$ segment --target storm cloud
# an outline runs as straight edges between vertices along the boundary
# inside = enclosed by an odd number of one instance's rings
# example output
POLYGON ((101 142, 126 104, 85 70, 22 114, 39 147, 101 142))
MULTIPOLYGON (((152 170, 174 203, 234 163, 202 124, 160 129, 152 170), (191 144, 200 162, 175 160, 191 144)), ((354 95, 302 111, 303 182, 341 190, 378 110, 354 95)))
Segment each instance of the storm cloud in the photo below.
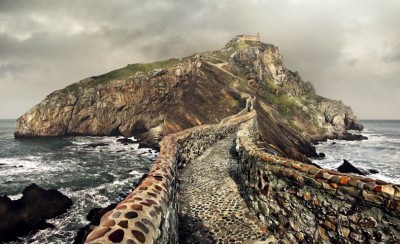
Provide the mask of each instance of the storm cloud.
POLYGON ((356 0, 321 1, 315 0, 249 0, 188 1, 184 0, 120 1, 91 0, 81 1, 38 1, 0 0, 0 118, 17 118, 51 92, 87 77, 104 73, 131 63, 148 62, 175 57, 183 57, 198 52, 222 48, 236 34, 255 34, 259 32, 263 42, 275 44, 281 49, 287 68, 299 72, 303 79, 312 82, 320 95, 340 100, 351 106, 360 119, 400 119, 400 28, 400 2, 395 0, 390 1, 356 0))

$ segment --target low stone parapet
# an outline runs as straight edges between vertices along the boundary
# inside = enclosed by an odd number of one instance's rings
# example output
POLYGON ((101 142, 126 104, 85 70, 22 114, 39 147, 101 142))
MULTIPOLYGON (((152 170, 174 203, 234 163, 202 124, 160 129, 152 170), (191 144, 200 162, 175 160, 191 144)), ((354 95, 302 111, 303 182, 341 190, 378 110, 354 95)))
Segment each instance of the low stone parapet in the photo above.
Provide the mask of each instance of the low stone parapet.
POLYGON ((160 154, 158 158, 154 163, 147 177, 143 179, 133 191, 121 202, 112 210, 108 212, 101 218, 100 225, 91 232, 88 236, 85 243, 177 243, 178 239, 177 226, 177 200, 176 200, 178 188, 177 170, 179 164, 187 163, 198 156, 211 145, 237 130, 239 123, 254 117, 256 113, 252 112, 240 118, 236 118, 234 122, 221 125, 202 125, 173 134, 164 137, 160 144, 160 154))
POLYGON ((383 181, 342 173, 332 170, 318 168, 313 165, 303 163, 269 154, 259 149, 254 142, 254 135, 255 121, 250 121, 241 125, 237 133, 238 169, 245 197, 254 214, 258 216, 275 236, 279 239, 283 239, 292 242, 312 242, 317 241, 347 243, 359 243, 367 240, 387 243, 400 241, 400 186, 391 184, 383 181))

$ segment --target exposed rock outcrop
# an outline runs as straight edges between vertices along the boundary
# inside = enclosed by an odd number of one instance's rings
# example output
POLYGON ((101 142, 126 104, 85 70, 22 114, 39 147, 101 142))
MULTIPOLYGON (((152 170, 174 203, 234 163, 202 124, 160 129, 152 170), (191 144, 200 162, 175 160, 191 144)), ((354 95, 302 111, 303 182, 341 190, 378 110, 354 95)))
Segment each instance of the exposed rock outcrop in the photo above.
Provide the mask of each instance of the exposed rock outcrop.
POLYGON ((288 70, 284 65, 283 58, 276 46, 255 41, 244 41, 231 41, 223 49, 203 53, 180 59, 174 59, 146 64, 131 64, 124 68, 102 75, 88 78, 53 93, 18 119, 15 137, 85 135, 112 135, 135 136, 150 146, 157 147, 158 143, 165 135, 202 124, 217 123, 224 118, 237 113, 245 106, 246 94, 257 97, 256 105, 259 123, 263 142, 283 156, 305 161, 310 157, 317 157, 315 150, 308 139, 331 138, 340 138, 350 129, 363 129, 349 107, 345 106, 340 102, 317 96, 313 87, 309 82, 303 81, 298 73, 288 70))
POLYGON ((32 184, 23 190, 23 196, 17 200, 12 200, 6 196, 0 197, 0 242, 13 240, 19 236, 25 235, 32 231, 53 227, 53 225, 46 223, 45 219, 49 219, 65 213, 72 205, 72 201, 66 196, 54 189, 49 190, 45 190, 39 187, 35 184, 32 184))
POLYGON ((350 163, 345 159, 344 159, 342 164, 339 166, 337 170, 342 173, 353 173, 361 175, 365 175, 362 171, 358 169, 350 163))

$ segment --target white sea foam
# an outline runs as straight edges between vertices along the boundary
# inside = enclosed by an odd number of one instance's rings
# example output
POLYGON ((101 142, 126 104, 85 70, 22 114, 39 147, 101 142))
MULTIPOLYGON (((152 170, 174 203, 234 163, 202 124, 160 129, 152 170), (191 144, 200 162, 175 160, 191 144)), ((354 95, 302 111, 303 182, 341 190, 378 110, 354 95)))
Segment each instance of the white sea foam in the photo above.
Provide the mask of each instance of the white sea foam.
MULTIPOLYGON (((16 243, 72 243, 78 228, 87 224, 86 215, 93 207, 104 207, 115 201, 119 201, 123 195, 131 192, 134 185, 148 169, 157 155, 156 151, 146 148, 138 149, 138 143, 124 145, 118 142, 116 137, 71 137, 49 142, 55 143, 54 147, 47 147, 49 141, 40 141, 36 144, 27 144, 28 148, 19 148, 20 144, 15 144, 16 149, 21 150, 22 154, 14 156, 0 158, 0 179, 8 182, 4 188, 0 188, 5 194, 13 192, 14 187, 19 188, 18 192, 32 182, 36 183, 40 186, 46 188, 56 188, 73 200, 74 204, 64 215, 47 221, 57 226, 53 229, 41 230, 32 236, 21 238, 16 243), (86 146, 93 143, 106 143, 109 145, 92 148, 86 146)), ((18 199, 23 195, 14 193, 10 198, 18 199)), ((133 137, 129 137, 134 141, 138 141, 133 137)))
POLYGON ((23 173, 30 173, 39 172, 43 173, 56 170, 55 168, 48 165, 43 162, 41 157, 33 156, 27 156, 29 157, 17 158, 0 158, 0 165, 1 163, 2 167, 0 170, 0 175, 2 176, 13 175, 17 175, 23 173))

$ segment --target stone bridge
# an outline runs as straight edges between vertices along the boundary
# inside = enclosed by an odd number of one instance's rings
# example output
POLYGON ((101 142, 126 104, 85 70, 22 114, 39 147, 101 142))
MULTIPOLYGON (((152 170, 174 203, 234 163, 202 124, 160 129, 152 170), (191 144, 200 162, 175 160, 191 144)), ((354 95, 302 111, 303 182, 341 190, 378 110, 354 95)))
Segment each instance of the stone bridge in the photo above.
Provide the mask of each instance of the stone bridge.
POLYGON ((166 136, 160 143, 160 154, 148 174, 128 196, 113 209, 103 216, 99 225, 87 236, 86 243, 274 243, 280 241, 284 243, 308 242, 325 243, 381 243, 400 243, 400 186, 389 184, 383 181, 353 175, 343 174, 333 170, 322 169, 268 153, 255 144, 258 139, 257 114, 252 105, 254 98, 249 97, 244 111, 239 115, 231 116, 220 124, 199 126, 166 136))

